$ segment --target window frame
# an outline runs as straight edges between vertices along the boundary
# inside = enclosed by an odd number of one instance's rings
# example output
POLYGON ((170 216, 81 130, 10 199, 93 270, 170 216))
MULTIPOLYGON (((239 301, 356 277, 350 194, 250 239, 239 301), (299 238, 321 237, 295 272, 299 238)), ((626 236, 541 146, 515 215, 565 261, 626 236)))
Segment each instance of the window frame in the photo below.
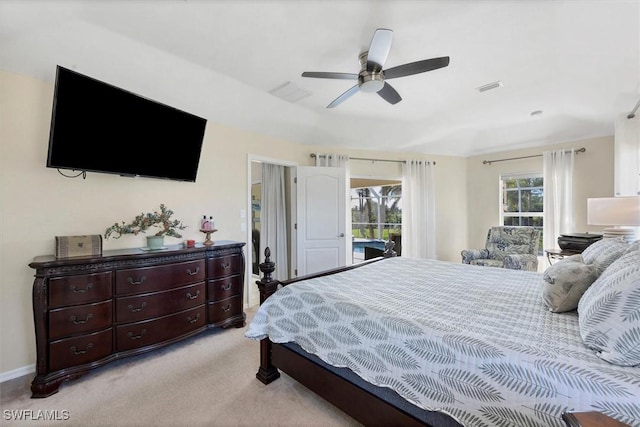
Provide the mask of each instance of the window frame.
MULTIPOLYGON (((520 173, 508 173, 500 174, 499 185, 499 196, 498 200, 499 204, 499 224, 504 225, 505 218, 532 217, 540 217, 543 221, 543 226, 533 226, 536 228, 541 230, 541 240, 544 230, 544 214, 545 210, 544 201, 544 180, 543 171, 538 172, 520 173), (526 187, 529 188, 538 188, 542 189, 542 199, 543 197, 542 211, 538 212, 505 212, 505 198, 506 192, 504 187, 506 180, 531 179, 534 178, 541 178, 543 181, 543 185, 534 187, 526 187)), ((539 255, 542 254, 542 244, 539 251, 539 255)), ((519 195, 518 199, 521 204, 521 195, 519 195)))

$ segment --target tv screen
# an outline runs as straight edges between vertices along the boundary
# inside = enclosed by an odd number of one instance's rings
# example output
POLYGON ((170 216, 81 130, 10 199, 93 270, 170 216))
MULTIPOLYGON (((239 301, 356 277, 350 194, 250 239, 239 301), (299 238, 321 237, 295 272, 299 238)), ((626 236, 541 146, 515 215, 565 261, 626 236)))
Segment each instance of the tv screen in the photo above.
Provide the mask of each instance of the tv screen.
POLYGON ((65 68, 57 66, 56 78, 47 163, 47 167, 80 171, 87 171, 195 182, 206 124, 206 120, 197 116, 140 96, 65 68))

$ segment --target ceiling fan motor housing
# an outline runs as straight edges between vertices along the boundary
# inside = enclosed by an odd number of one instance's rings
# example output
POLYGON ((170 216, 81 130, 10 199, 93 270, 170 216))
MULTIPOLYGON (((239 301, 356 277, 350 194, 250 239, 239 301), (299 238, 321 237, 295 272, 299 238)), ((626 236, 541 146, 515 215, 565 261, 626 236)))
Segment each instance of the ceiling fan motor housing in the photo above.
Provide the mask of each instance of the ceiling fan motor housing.
POLYGON ((359 86, 361 91, 370 93, 377 92, 384 86, 384 75, 380 65, 371 63, 368 63, 368 51, 364 51, 359 55, 359 59, 361 67, 361 70, 358 77, 359 86), (367 68, 374 68, 370 70, 367 68))
POLYGON ((382 71, 378 72, 372 71, 362 71, 359 75, 358 80, 361 91, 366 92, 377 92, 381 90, 384 85, 384 75, 382 71))

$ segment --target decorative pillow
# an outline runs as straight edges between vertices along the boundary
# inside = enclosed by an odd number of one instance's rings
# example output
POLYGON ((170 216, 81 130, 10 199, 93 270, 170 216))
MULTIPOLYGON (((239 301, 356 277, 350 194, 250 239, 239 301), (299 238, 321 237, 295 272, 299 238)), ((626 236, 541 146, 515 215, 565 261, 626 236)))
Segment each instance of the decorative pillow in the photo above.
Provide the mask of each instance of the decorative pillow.
POLYGON ((599 268, 600 272, 604 271, 608 266, 622 255, 631 246, 623 240, 616 238, 603 238, 587 247, 582 253, 582 256, 585 264, 594 264, 599 268))
POLYGON ((592 283, 598 278, 599 271, 595 265, 588 265, 583 263, 582 256, 578 254, 566 258, 554 264, 545 270, 543 275, 544 279, 542 293, 543 299, 551 312, 564 312, 574 310, 578 307, 579 300, 592 283))
POLYGON ((625 366, 633 366, 640 365, 640 241, 633 245, 619 258, 610 265, 587 290, 580 300, 578 307, 580 333, 585 344, 596 351, 599 357, 613 364, 625 366))

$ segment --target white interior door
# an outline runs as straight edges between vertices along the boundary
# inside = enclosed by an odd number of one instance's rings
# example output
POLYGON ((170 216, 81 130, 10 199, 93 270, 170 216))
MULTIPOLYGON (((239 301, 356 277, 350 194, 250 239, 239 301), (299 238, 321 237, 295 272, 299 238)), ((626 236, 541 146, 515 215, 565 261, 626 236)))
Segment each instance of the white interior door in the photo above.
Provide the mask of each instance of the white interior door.
POLYGON ((300 276, 346 265, 347 261, 346 172, 346 168, 330 167, 297 167, 297 275, 300 276))

